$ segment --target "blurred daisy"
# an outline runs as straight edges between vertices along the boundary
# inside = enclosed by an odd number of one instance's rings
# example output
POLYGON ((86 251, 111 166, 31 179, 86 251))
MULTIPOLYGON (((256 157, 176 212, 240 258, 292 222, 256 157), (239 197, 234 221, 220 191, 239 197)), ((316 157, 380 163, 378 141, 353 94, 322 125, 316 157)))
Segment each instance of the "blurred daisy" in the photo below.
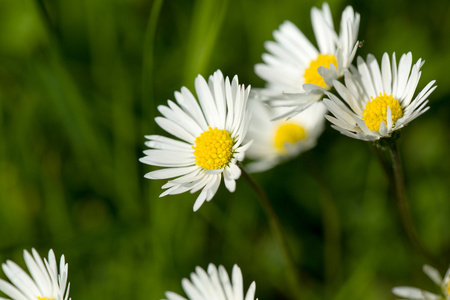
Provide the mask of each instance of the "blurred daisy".
POLYGON ((269 107, 260 101, 256 100, 250 100, 249 105, 252 114, 252 118, 247 136, 247 138, 254 141, 246 153, 246 157, 256 160, 246 165, 249 172, 259 172, 267 170, 284 161, 294 157, 300 153, 309 150, 315 146, 318 138, 324 129, 325 114, 327 110, 322 103, 316 103, 290 119, 286 121, 282 120, 272 121, 275 117, 283 114, 287 110, 284 108, 277 108, 269 107))
POLYGON ((335 80, 334 85, 337 91, 344 101, 331 93, 327 93, 329 99, 325 99, 324 103, 328 109, 334 116, 326 116, 334 128, 343 134, 353 138, 370 141, 391 137, 392 133, 404 127, 410 122, 428 110, 427 103, 427 98, 436 87, 434 80, 428 83, 420 93, 413 99, 414 94, 421 75, 420 69, 424 62, 420 59, 412 67, 412 53, 402 55, 397 68, 395 52, 392 56, 392 64, 387 53, 384 53, 381 63, 381 69, 373 55, 368 55, 366 63, 360 56, 357 60, 357 69, 353 67, 345 75, 345 86, 335 80))
POLYGON ((441 295, 439 295, 416 288, 412 287, 396 287, 391 290, 396 295, 404 299, 427 300, 450 300, 450 267, 448 270, 444 279, 443 279, 438 271, 432 267, 427 265, 423 265, 423 270, 430 278, 434 283, 440 287, 441 291, 441 295))
MULTIPOLYGON (((200 267, 196 267, 196 272, 191 274, 191 280, 184 278, 182 281, 183 288, 189 300, 210 300, 214 299, 229 300, 254 300, 256 286, 253 281, 244 297, 243 280, 241 270, 237 265, 234 265, 232 272, 232 278, 231 282, 225 269, 222 265, 217 269, 214 264, 209 264, 207 272, 200 267)), ((167 300, 185 300, 187 299, 173 292, 166 292, 167 300)))
POLYGON ((225 185, 230 192, 234 192, 236 185, 235 181, 240 177, 241 171, 236 163, 244 159, 245 152, 251 143, 243 145, 243 141, 247 132, 249 121, 249 114, 247 106, 247 101, 250 88, 239 85, 237 76, 233 77, 231 84, 228 76, 225 81, 220 70, 209 77, 208 83, 200 74, 195 81, 195 87, 200 105, 192 94, 187 88, 183 87, 180 92, 175 92, 176 103, 168 100, 168 106, 160 105, 158 109, 164 117, 155 118, 156 123, 163 129, 178 139, 157 135, 146 136, 147 140, 146 145, 153 149, 144 151, 145 156, 139 160, 143 163, 166 168, 147 173, 145 177, 151 179, 163 179, 174 178, 162 186, 165 190, 160 196, 179 194, 187 191, 194 192, 201 191, 194 205, 194 211, 198 210, 203 203, 212 199, 219 187, 223 175, 225 185))
POLYGON ((64 255, 61 256, 59 270, 58 274, 57 264, 53 250, 49 250, 48 258, 43 261, 35 249, 32 249, 32 256, 28 251, 24 250, 24 256, 25 262, 29 271, 30 275, 22 269, 15 263, 9 260, 1 266, 4 272, 12 283, 0 279, 0 290, 12 299, 17 300, 65 300, 69 299, 69 293, 70 283, 67 285, 68 271, 68 264, 65 263, 64 255))
POLYGON ((270 100, 270 104, 274 106, 283 106, 290 107, 289 111, 282 116, 293 116, 324 96, 324 92, 333 87, 333 81, 343 75, 345 70, 349 67, 355 55, 358 43, 356 42, 359 26, 360 18, 359 14, 354 12, 352 6, 347 6, 342 13, 339 36, 335 30, 329 5, 324 3, 321 10, 315 7, 311 8, 311 19, 314 32, 319 49, 315 47, 293 23, 286 21, 280 25, 279 29, 275 30, 273 34, 275 41, 267 41, 264 46, 268 52, 262 55, 263 63, 255 65, 255 73, 267 82, 266 88, 258 90, 255 94, 263 99, 270 100))

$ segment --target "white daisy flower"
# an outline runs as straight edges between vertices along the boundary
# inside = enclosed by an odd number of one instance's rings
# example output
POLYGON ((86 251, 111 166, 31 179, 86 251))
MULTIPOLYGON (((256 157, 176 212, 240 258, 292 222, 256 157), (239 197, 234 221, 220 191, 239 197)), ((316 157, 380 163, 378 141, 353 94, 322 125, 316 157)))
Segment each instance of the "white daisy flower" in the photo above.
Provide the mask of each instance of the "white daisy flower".
POLYGON ((0 290, 13 300, 65 300, 70 299, 69 296, 70 283, 67 283, 68 273, 68 265, 65 261, 64 255, 61 256, 59 267, 59 274, 57 264, 53 250, 49 250, 48 258, 43 261, 36 250, 32 248, 32 256, 28 251, 24 250, 24 258, 30 275, 12 261, 8 260, 6 263, 2 264, 3 271, 12 283, 0 279, 0 290))
POLYGON ((335 88, 344 101, 331 93, 327 93, 329 99, 324 99, 324 103, 328 109, 334 116, 325 116, 332 124, 333 128, 350 137, 367 141, 373 141, 391 137, 392 133, 404 127, 410 122, 428 110, 427 103, 427 98, 436 87, 434 80, 428 83, 422 91, 413 99, 414 94, 421 75, 420 69, 424 62, 420 59, 412 67, 412 53, 402 55, 397 68, 395 52, 392 56, 392 64, 387 53, 382 57, 381 69, 373 55, 368 54, 366 62, 359 56, 357 60, 357 69, 353 67, 345 75, 345 86, 338 81, 334 81, 335 88))
POLYGON ((423 265, 423 270, 435 284, 439 286, 441 290, 441 295, 439 295, 413 287, 404 287, 406 286, 392 288, 392 291, 394 294, 404 299, 425 300, 450 300, 450 267, 446 274, 444 280, 438 271, 432 267, 427 265, 423 265))
MULTIPOLYGON (((224 267, 219 265, 218 270, 214 264, 209 264, 207 272, 200 267, 196 267, 196 272, 191 274, 191 280, 184 278, 182 281, 183 288, 189 300, 254 300, 256 286, 255 282, 252 282, 244 298, 243 281, 241 270, 237 265, 234 265, 232 272, 232 278, 231 283, 229 277, 224 267)), ((173 292, 170 291, 165 293, 167 300, 185 300, 187 299, 173 292)))
POLYGON ((273 121, 274 117, 284 114, 287 108, 279 108, 269 107, 260 101, 251 99, 249 103, 250 109, 252 113, 252 118, 247 136, 247 138, 254 141, 246 153, 246 157, 255 160, 255 161, 245 165, 249 172, 259 172, 268 170, 278 164, 314 147, 318 138, 323 131, 325 118, 326 108, 322 103, 315 103, 303 111, 288 120, 281 120, 273 121))
POLYGON ((230 192, 234 192, 236 185, 235 181, 241 176, 241 170, 236 164, 244 159, 245 152, 251 143, 243 144, 250 120, 247 104, 250 87, 240 86, 236 75, 231 83, 228 77, 224 80, 222 73, 219 69, 209 79, 208 84, 200 74, 195 81, 195 88, 200 104, 186 87, 181 88, 181 92, 175 92, 176 103, 168 100, 168 106, 160 105, 158 109, 164 117, 155 118, 156 123, 163 129, 178 139, 157 135, 148 135, 146 145, 152 149, 144 151, 145 156, 139 160, 147 164, 167 168, 147 173, 145 177, 151 179, 162 179, 175 178, 170 180, 162 187, 166 190, 159 196, 178 194, 188 191, 194 193, 201 190, 193 208, 196 212, 205 201, 210 201, 218 189, 223 175, 225 185, 230 192))
POLYGON ((333 87, 333 81, 343 75, 345 70, 349 67, 355 55, 357 48, 357 36, 359 28, 360 15, 354 12, 352 6, 347 6, 342 14, 339 35, 335 31, 330 9, 328 3, 323 3, 321 10, 315 7, 311 8, 311 20, 319 50, 315 47, 293 23, 286 21, 280 25, 279 29, 275 30, 273 34, 275 41, 266 41, 265 47, 269 53, 262 54, 263 63, 255 65, 255 73, 267 82, 266 88, 258 90, 255 94, 264 100, 271 100, 270 104, 274 106, 284 106, 292 108, 283 116, 293 116, 324 96, 324 92, 333 87))

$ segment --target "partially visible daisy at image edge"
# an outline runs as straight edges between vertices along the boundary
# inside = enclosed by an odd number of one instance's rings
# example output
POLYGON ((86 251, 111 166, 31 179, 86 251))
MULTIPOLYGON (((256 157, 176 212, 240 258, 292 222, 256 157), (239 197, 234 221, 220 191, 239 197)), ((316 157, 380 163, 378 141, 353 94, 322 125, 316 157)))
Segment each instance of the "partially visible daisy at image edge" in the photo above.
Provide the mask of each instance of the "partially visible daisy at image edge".
POLYGON ((402 297, 402 299, 427 300, 450 300, 450 267, 448 270, 443 280, 441 274, 434 268, 428 265, 424 265, 423 268, 424 273, 441 289, 441 295, 422 290, 418 288, 412 287, 402 286, 393 288, 392 291, 396 296, 402 297))
POLYGON ((329 5, 325 2, 320 10, 314 6, 311 10, 311 21, 318 46, 318 50, 291 21, 285 21, 273 34, 275 41, 266 41, 264 45, 268 53, 262 55, 263 63, 255 64, 255 72, 258 76, 266 81, 266 88, 254 89, 254 97, 268 101, 273 106, 280 106, 289 107, 290 110, 278 118, 292 117, 313 103, 322 99, 324 92, 330 89, 333 85, 333 81, 342 76, 353 60, 358 46, 357 37, 359 29, 360 15, 354 12, 352 6, 347 6, 342 13, 339 34, 335 31, 329 5))
POLYGON ((420 59, 412 66, 412 53, 402 54, 397 68, 395 52, 392 56, 392 63, 387 52, 383 55, 380 68, 377 61, 373 55, 369 54, 365 62, 360 56, 357 60, 357 69, 353 66, 345 75, 345 85, 335 80, 334 87, 343 100, 331 93, 327 93, 328 99, 324 99, 323 103, 334 116, 327 115, 326 118, 332 123, 332 127, 341 133, 353 138, 368 141, 375 141, 385 138, 391 138, 394 132, 399 130, 428 110, 428 97, 435 89, 435 80, 430 81, 414 99, 413 97, 421 75, 420 69, 424 62, 420 59))
POLYGON ((24 249, 24 258, 30 275, 12 261, 8 260, 7 262, 2 264, 3 271, 12 283, 0 279, 0 290, 13 300, 69 300, 69 295, 70 283, 67 282, 68 276, 68 265, 65 261, 64 255, 60 256, 59 271, 53 250, 50 250, 48 254, 48 261, 46 258, 42 259, 36 250, 32 249, 32 255, 24 249))
MULTIPOLYGON (((241 270, 237 265, 233 265, 231 281, 224 267, 220 265, 217 269, 214 264, 209 264, 207 271, 197 266, 195 272, 191 273, 190 280, 186 278, 182 279, 182 286, 189 300, 209 300, 213 299, 232 300, 254 300, 255 295, 256 285, 254 281, 251 284, 244 297, 243 279, 241 270)), ((187 299, 176 293, 169 291, 165 293, 167 300, 185 300, 187 299)))
POLYGON ((158 135, 148 135, 146 145, 151 149, 143 151, 146 156, 140 159, 142 163, 165 168, 147 173, 145 177, 149 179, 171 179, 161 187, 166 190, 160 196, 179 194, 189 191, 193 193, 201 190, 192 210, 197 211, 205 201, 210 201, 218 190, 223 175, 225 186, 230 192, 234 192, 236 187, 236 180, 241 176, 241 169, 237 166, 238 162, 243 160, 246 151, 252 142, 243 143, 249 125, 250 115, 247 106, 247 102, 250 88, 239 84, 237 75, 230 83, 229 77, 224 78, 222 72, 219 70, 210 76, 208 82, 199 74, 195 80, 195 88, 198 98, 198 102, 191 92, 183 86, 180 92, 175 92, 176 103, 168 99, 168 106, 162 105, 157 107, 163 117, 155 117, 156 123, 175 138, 158 135))
POLYGON ((324 129, 325 117, 327 110, 323 104, 319 102, 315 103, 298 114, 288 120, 272 120, 286 111, 286 108, 274 107, 270 107, 258 100, 254 99, 249 99, 249 105, 252 113, 252 117, 247 136, 247 139, 252 140, 252 144, 246 153, 246 157, 254 161, 245 164, 246 169, 251 173, 265 171, 281 163, 297 156, 301 153, 313 148, 324 129))

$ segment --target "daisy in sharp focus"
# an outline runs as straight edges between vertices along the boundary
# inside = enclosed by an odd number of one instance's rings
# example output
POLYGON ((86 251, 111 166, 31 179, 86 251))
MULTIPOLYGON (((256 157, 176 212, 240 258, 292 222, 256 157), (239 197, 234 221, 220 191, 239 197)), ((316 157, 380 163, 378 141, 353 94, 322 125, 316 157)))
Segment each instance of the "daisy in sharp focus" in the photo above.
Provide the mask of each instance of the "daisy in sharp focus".
POLYGON ((70 299, 69 296, 70 283, 67 283, 68 273, 68 265, 65 261, 64 255, 61 256, 59 267, 59 274, 57 264, 53 250, 49 250, 48 259, 42 260, 36 250, 32 248, 32 256, 28 251, 24 250, 24 258, 30 275, 12 261, 8 260, 6 263, 2 264, 3 271, 12 283, 0 279, 0 290, 13 300, 65 300, 70 299))
POLYGON ((145 156, 139 160, 143 163, 165 168, 147 173, 145 177, 151 179, 162 179, 175 178, 170 180, 162 187, 166 190, 159 196, 178 194, 188 191, 194 193, 201 190, 193 207, 194 211, 198 210, 204 202, 212 199, 218 189, 223 175, 225 185, 230 192, 234 192, 236 185, 235 181, 241 176, 241 170, 236 164, 244 159, 246 149, 250 146, 250 142, 243 144, 250 120, 247 104, 250 87, 240 86, 236 75, 230 84, 228 76, 225 80, 219 69, 209 79, 207 83, 200 74, 195 80, 195 87, 199 103, 188 89, 183 87, 180 92, 175 92, 176 103, 169 99, 168 106, 160 105, 158 109, 164 117, 155 118, 156 124, 176 138, 154 135, 145 136, 149 140, 145 144, 152 149, 144 151, 145 156))
POLYGON ((345 75, 345 85, 335 81, 334 85, 336 90, 343 100, 331 93, 327 93, 329 99, 324 99, 323 103, 334 116, 325 116, 332 124, 333 128, 350 137, 367 141, 374 141, 384 138, 390 138, 392 134, 428 110, 427 103, 427 98, 435 89, 434 80, 428 83, 417 96, 413 99, 414 94, 421 75, 420 69, 424 62, 420 59, 412 66, 412 53, 402 55, 397 68, 396 58, 394 52, 391 62, 387 53, 384 53, 381 63, 381 69, 373 55, 368 55, 366 62, 359 56, 357 60, 357 69, 353 67, 345 75))
POLYGON ((262 54, 263 63, 255 65, 255 73, 267 82, 266 87, 255 92, 255 96, 264 100, 269 100, 270 105, 287 107, 291 109, 280 117, 291 117, 298 113, 324 96, 324 92, 330 89, 333 85, 333 81, 342 76, 353 60, 358 46, 357 39, 360 19, 360 15, 354 12, 352 6, 347 6, 342 14, 339 34, 335 31, 330 9, 328 3, 323 3, 321 10, 315 7, 311 8, 311 20, 319 50, 315 47, 293 23, 286 21, 280 25, 279 29, 275 30, 273 34, 275 41, 266 41, 265 47, 269 53, 262 54))
POLYGON ((443 280, 438 271, 432 267, 427 265, 423 265, 423 270, 436 285, 438 285, 441 290, 441 295, 439 295, 426 291, 413 287, 404 287, 406 286, 392 288, 392 291, 395 295, 403 298, 403 299, 426 300, 450 300, 450 267, 448 270, 443 280))
MULTIPOLYGON (((184 278, 182 281, 183 288, 189 300, 248 300, 254 300, 255 291, 256 287, 255 282, 252 282, 244 298, 243 280, 240 268, 235 264, 233 268, 231 281, 224 267, 219 265, 218 270, 214 264, 209 264, 207 272, 200 267, 196 267, 196 272, 191 274, 191 280, 184 278)), ((166 292, 167 300, 185 300, 187 299, 173 292, 166 292)))
POLYGON ((322 103, 315 103, 298 114, 288 120, 281 120, 273 121, 273 119, 286 112, 286 108, 278 108, 270 107, 258 100, 252 99, 249 102, 249 106, 252 113, 252 118, 247 136, 247 138, 254 141, 246 153, 246 157, 255 160, 245 166, 249 172, 260 172, 268 170, 276 165, 312 148, 316 145, 318 138, 323 131, 324 127, 326 108, 322 103))

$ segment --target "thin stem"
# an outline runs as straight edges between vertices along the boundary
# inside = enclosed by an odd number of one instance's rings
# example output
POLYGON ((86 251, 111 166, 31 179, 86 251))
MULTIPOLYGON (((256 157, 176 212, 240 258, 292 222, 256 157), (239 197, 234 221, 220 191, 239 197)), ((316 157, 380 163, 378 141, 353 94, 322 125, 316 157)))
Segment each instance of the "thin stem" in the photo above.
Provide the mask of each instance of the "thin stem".
POLYGON ((288 271, 289 278, 292 291, 295 296, 295 299, 302 299, 302 292, 300 288, 301 280, 286 239, 283 233, 282 227, 280 222, 266 194, 257 182, 247 173, 245 169, 241 165, 242 174, 244 178, 252 188, 258 196, 261 205, 269 221, 270 227, 278 242, 281 248, 283 255, 288 271))
POLYGON ((390 189, 394 181, 394 179, 392 169, 386 157, 385 153, 382 148, 374 144, 371 145, 373 145, 373 149, 382 167, 384 172, 387 177, 389 183, 390 189))
POLYGON ((422 255, 437 265, 438 264, 434 256, 429 253, 424 247, 420 241, 417 234, 409 209, 407 201, 406 189, 405 187, 403 170, 400 158, 398 149, 395 141, 390 144, 389 149, 391 155, 393 168, 394 180, 394 184, 396 196, 397 204, 402 223, 407 235, 415 249, 422 255))

